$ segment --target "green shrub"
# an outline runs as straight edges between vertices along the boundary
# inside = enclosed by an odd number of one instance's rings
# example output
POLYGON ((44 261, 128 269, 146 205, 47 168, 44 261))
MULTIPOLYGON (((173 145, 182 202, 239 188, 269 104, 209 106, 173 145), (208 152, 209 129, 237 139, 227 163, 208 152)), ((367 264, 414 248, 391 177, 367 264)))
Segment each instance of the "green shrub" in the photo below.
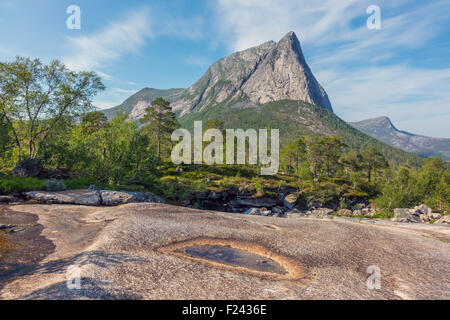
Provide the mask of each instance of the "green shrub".
POLYGON ((280 180, 278 183, 278 190, 282 190, 282 189, 286 188, 287 184, 288 183, 284 180, 280 180))
POLYGON ((62 180, 52 179, 51 179, 43 183, 43 187, 48 191, 63 191, 67 190, 67 187, 62 180))

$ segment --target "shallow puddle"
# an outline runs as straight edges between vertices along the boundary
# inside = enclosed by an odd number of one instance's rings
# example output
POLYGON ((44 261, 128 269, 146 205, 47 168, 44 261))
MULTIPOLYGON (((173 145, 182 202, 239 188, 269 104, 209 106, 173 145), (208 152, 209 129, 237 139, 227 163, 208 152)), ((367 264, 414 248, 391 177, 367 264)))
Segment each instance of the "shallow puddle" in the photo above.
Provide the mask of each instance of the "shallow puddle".
POLYGON ((250 252, 226 246, 214 245, 201 245, 191 247, 183 248, 176 251, 190 256, 208 260, 219 263, 233 266, 249 268, 257 271, 275 273, 283 275, 287 273, 281 265, 272 259, 250 252))
POLYGON ((289 258, 276 253, 269 249, 256 243, 242 241, 230 239, 199 238, 175 243, 159 248, 158 251, 162 253, 166 253, 204 263, 217 268, 223 268, 234 271, 248 273, 256 276, 287 280, 296 280, 304 277, 303 269, 296 262, 289 258))

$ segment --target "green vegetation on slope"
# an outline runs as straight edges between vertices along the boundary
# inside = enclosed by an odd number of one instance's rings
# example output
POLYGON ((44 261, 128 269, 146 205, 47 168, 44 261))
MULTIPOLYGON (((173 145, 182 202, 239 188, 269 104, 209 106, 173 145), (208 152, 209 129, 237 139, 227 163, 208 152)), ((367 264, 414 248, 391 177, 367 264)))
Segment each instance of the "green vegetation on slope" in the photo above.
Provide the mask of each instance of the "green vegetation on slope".
POLYGON ((347 149, 363 149, 370 145, 376 146, 386 157, 391 163, 398 164, 406 162, 413 166, 420 166, 424 159, 420 157, 400 150, 383 143, 357 130, 350 126, 330 111, 302 101, 284 101, 271 102, 257 107, 238 107, 240 103, 235 101, 221 104, 188 114, 179 119, 183 127, 192 130, 193 122, 202 120, 205 125, 208 120, 216 118, 224 122, 225 128, 260 129, 269 128, 280 129, 280 140, 282 146, 303 135, 338 136, 347 145, 347 149))

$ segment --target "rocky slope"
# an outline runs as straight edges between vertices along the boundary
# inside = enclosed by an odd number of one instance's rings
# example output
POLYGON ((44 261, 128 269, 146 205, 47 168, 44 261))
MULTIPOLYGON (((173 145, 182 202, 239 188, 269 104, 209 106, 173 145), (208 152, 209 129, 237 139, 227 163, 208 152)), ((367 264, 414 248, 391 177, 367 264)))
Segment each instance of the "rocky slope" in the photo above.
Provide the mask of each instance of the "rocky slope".
POLYGON ((132 118, 136 120, 142 118, 145 113, 145 109, 151 105, 151 102, 160 97, 162 97, 167 100, 171 102, 178 100, 185 91, 185 89, 174 89, 162 90, 150 88, 144 88, 124 101, 122 104, 113 108, 101 111, 110 119, 120 110, 122 110, 127 113, 130 113, 132 118))
POLYGON ((353 127, 377 139, 397 148, 426 157, 432 157, 441 156, 445 161, 450 161, 450 139, 442 138, 435 138, 418 135, 399 130, 394 126, 388 117, 379 117, 358 122, 350 123, 353 127))

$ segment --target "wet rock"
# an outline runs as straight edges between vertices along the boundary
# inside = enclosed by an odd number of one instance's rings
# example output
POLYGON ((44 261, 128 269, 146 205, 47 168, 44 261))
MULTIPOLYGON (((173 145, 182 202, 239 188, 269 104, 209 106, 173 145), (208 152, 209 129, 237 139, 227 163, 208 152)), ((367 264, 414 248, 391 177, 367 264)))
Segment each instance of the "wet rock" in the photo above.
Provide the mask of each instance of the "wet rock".
POLYGON ((94 185, 90 185, 88 188, 88 190, 95 191, 100 191, 101 189, 94 185))

